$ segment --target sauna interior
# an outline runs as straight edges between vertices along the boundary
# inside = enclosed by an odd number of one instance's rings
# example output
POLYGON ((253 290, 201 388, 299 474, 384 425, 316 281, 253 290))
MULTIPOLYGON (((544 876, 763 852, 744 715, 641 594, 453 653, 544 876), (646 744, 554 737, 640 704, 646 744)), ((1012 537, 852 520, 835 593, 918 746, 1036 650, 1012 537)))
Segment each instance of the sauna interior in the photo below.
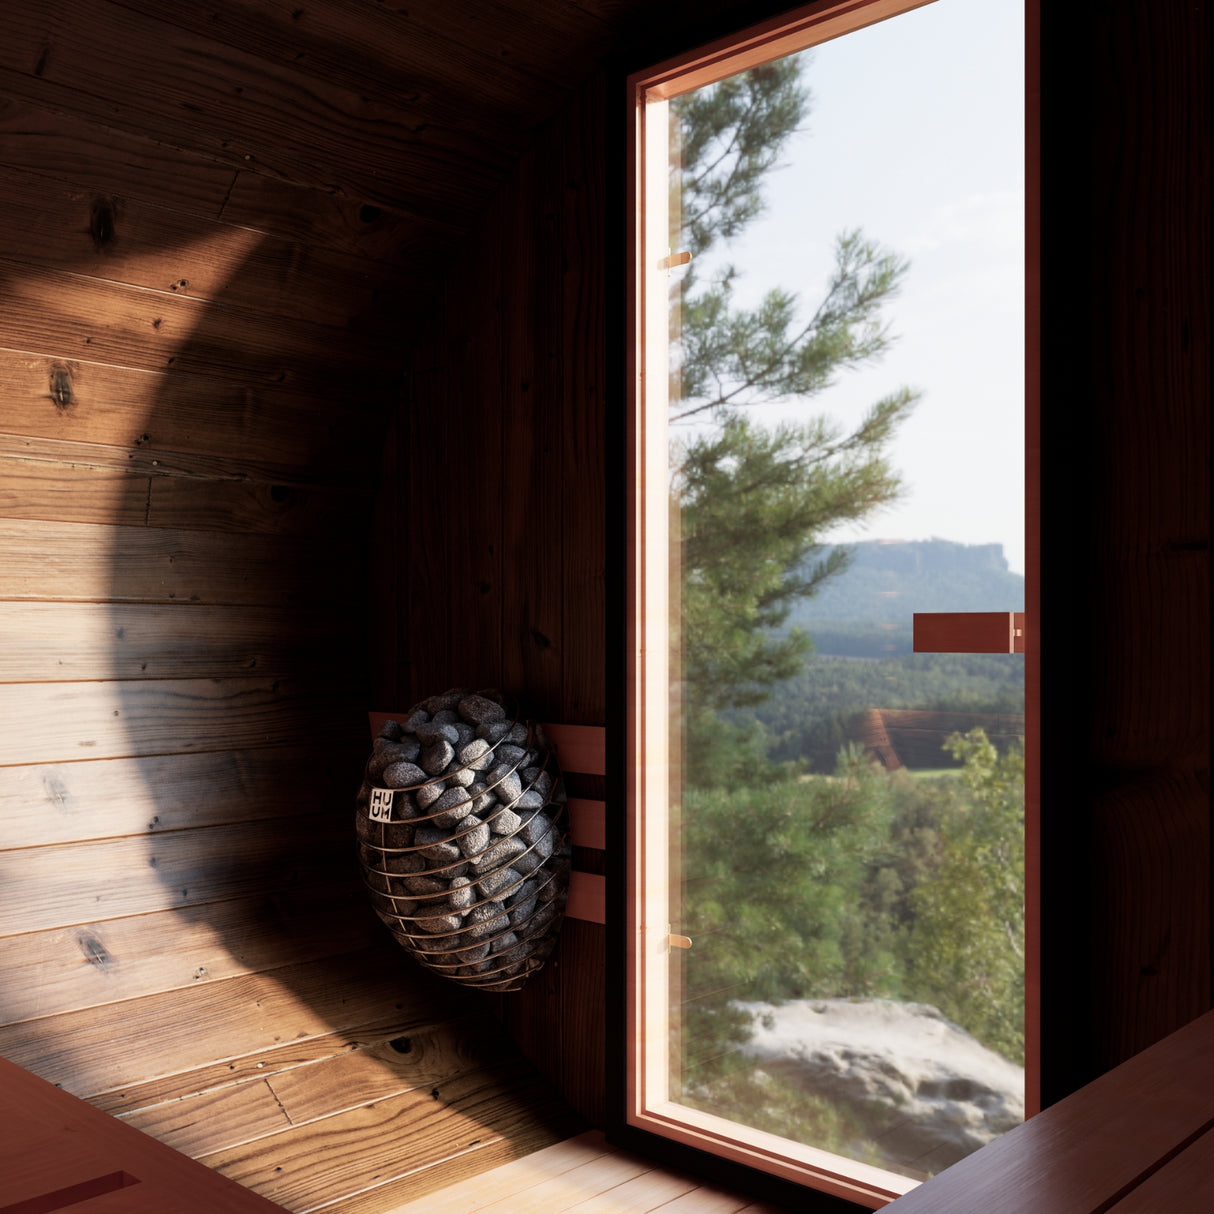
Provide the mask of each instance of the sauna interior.
MULTIPOLYGON (((369 745, 367 718, 455 685, 508 688, 541 721, 622 729, 622 224, 622 68, 755 18, 755 5, 646 0, 4 0, 0 34, 0 1055, 295 1213, 383 1214, 618 1117, 607 925, 570 918, 553 961, 519 994, 486 997, 436 980, 405 958, 369 909, 353 860, 351 808, 369 745)), ((1180 0, 1041 6, 1042 793, 1042 1083, 1049 1104, 1212 1007, 1209 757, 1210 9, 1180 0)), ((622 857, 583 847, 575 867, 613 880, 622 857)), ((580 785, 615 814, 612 770, 580 785)))

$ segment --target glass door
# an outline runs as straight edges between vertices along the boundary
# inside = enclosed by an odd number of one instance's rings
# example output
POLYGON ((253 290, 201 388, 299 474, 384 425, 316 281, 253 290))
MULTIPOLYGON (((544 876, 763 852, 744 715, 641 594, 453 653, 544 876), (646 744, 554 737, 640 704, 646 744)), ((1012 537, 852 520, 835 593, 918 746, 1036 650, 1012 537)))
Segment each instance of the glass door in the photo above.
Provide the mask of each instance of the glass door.
POLYGON ((1033 932, 1026 922, 1025 603, 1025 151, 1024 6, 1004 0, 824 6, 636 77, 636 226, 632 732, 633 1121, 875 1207, 1020 1123, 1026 1111, 1026 989, 1033 932))

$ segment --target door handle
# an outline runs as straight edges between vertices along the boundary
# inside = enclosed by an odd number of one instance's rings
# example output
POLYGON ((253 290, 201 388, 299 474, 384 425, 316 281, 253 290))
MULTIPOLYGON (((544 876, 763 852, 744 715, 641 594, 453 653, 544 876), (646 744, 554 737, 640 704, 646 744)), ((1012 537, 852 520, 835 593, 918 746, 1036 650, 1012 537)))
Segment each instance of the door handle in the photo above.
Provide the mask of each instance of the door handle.
POLYGON ((969 612, 965 613, 913 613, 913 651, 919 653, 1025 653, 1025 612, 969 612))

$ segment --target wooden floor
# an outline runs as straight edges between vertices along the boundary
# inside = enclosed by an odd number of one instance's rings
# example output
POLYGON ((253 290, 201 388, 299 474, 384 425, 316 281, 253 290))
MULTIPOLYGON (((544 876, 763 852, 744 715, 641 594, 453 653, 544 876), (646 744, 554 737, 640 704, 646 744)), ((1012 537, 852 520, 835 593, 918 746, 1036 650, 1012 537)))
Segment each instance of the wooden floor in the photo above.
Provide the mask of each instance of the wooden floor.
POLYGON ((590 1131, 474 1178, 384 1212, 388 1214, 565 1214, 651 1214, 776 1214, 778 1208, 700 1181, 691 1175, 658 1167, 653 1162, 609 1145, 599 1131, 590 1131))
MULTIPOLYGON (((424 1013, 415 989, 408 1012, 392 1018, 391 986, 405 990, 411 976, 395 957, 394 946, 343 959, 324 974, 335 1023, 364 1019, 365 1023, 269 1047, 226 1063, 209 1063, 187 1073, 97 1094, 91 1101, 297 1214, 326 1209, 337 1214, 382 1214, 398 1204, 557 1142, 578 1121, 503 1034, 497 1022, 475 1006, 431 998, 424 1013), (383 974, 381 982, 367 982, 366 972, 383 974), (367 1013, 390 1014, 376 1024, 367 1013)), ((297 985, 303 974, 286 973, 279 984, 266 980, 250 992, 250 1010, 272 1015, 278 1028, 314 1011, 304 1004, 321 993, 297 985)))

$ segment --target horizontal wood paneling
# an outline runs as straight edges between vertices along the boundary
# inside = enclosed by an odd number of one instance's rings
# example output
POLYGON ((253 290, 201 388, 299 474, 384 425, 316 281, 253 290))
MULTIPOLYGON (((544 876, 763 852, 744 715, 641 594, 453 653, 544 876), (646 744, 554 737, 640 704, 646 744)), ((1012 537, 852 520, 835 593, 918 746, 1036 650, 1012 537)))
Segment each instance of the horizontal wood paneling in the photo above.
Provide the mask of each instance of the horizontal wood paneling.
MULTIPOLYGON (((239 171, 220 212, 225 222, 257 229, 315 246, 369 259, 396 267, 417 290, 416 306, 424 312, 428 299, 427 283, 438 282, 467 232, 454 216, 410 211, 408 196, 369 204, 356 194, 321 191, 252 171, 239 171)), ((417 310, 411 307, 405 320, 417 310)))
POLYGON ((285 817, 344 806, 360 775, 365 750, 353 742, 344 746, 331 737, 322 744, 300 737, 290 746, 272 749, 225 749, 195 754, 176 753, 133 758, 0 767, 0 848, 29 847, 285 817))
POLYGON ((431 121, 440 121, 459 90, 478 107, 490 107, 494 112, 479 129, 494 135, 503 134, 522 116, 547 115, 563 97, 563 91, 581 83, 589 61, 581 46, 605 47, 608 28, 551 0, 515 5, 476 5, 453 3, 389 10, 372 0, 332 0, 320 11, 299 10, 285 3, 254 5, 238 0, 224 0, 211 8, 212 18, 185 11, 165 0, 119 0, 124 5, 236 46, 256 46, 262 56, 297 70, 391 102, 406 81, 413 104, 433 106, 431 121), (441 65, 442 84, 436 79, 436 65, 441 65))
POLYGON ((237 480, 160 474, 158 467, 150 477, 129 466, 122 468, 6 457, 0 452, 0 517, 65 522, 107 523, 256 534, 289 534, 328 538, 347 537, 361 529, 370 495, 351 490, 275 485, 237 480))
POLYGON ((270 385, 223 383, 200 377, 114 367, 77 360, 0 350, 0 397, 4 402, 3 428, 7 450, 19 451, 21 438, 41 438, 45 443, 29 443, 28 455, 107 467, 130 466, 151 474, 155 468, 233 479, 249 479, 268 483, 365 484, 370 479, 368 443, 377 430, 375 404, 383 411, 391 398, 389 391, 343 402, 340 408, 319 408, 311 397, 270 385), (65 441, 78 445, 73 450, 44 444, 65 441), (86 455, 77 448, 80 444, 97 448, 86 455))
POLYGON ((263 171, 321 189, 342 186, 371 200, 408 196, 415 207, 469 217, 478 210, 476 188, 493 188, 496 168, 508 163, 488 139, 449 123, 428 123, 426 111, 402 95, 395 105, 369 100, 340 85, 303 77, 244 48, 239 49, 104 2, 95 5, 88 26, 74 19, 70 2, 49 9, 37 0, 13 0, 6 12, 6 40, 0 49, 0 90, 32 104, 46 105, 153 137, 233 165, 250 160, 263 171))
POLYGON ((421 216, 408 211, 407 198, 371 207, 357 197, 346 197, 256 173, 243 160, 235 167, 133 132, 116 130, 101 119, 93 122, 76 114, 62 113, 5 96, 0 89, 0 163, 71 183, 97 196, 148 203, 208 219, 216 219, 322 249, 418 271, 441 262, 441 247, 458 241, 462 228, 441 216, 421 216))
POLYGON ((279 819, 164 833, 146 831, 145 836, 0 851, 0 936, 69 927, 112 918, 197 905, 333 879, 342 870, 334 863, 349 835, 348 819, 315 814, 294 816, 288 824, 279 819))
POLYGON ((7 556, 0 568, 0 599, 74 601, 100 600, 282 606, 300 604, 310 607, 340 603, 352 604, 362 600, 362 554, 357 548, 329 546, 318 553, 313 542, 293 537, 272 537, 80 524, 0 520, 0 546, 7 556))
POLYGON ((9 346, 24 352, 154 371, 170 370, 243 383, 281 385, 335 402, 350 394, 372 391, 392 362, 383 346, 344 330, 339 336, 326 327, 297 320, 287 321, 229 306, 215 307, 171 293, 100 282, 55 270, 19 267, 0 265, 7 286, 0 300, 0 327, 9 346))
POLYGON ((208 678, 287 674, 304 667, 312 678, 348 671, 359 654, 356 639, 341 636, 349 621, 340 611, 233 606, 15 602, 0 602, 0 683, 119 679, 208 678))
POLYGON ((336 718, 354 721, 354 701, 348 690, 336 685, 264 677, 240 679, 187 679, 0 685, 0 714, 11 723, 0 738, 0 766, 229 749, 290 744, 306 740, 336 718))
POLYGON ((340 327, 357 327, 398 314, 409 290, 399 275, 380 263, 291 241, 228 223, 203 223, 198 216, 123 198, 114 199, 73 183, 9 168, 0 187, 0 200, 10 220, 0 233, 0 258, 15 265, 54 268, 109 282, 168 292, 184 298, 216 301, 274 315, 340 327))
POLYGON ((87 1009, 300 963, 371 946, 382 933, 381 925, 350 886, 326 884, 263 892, 206 907, 205 915, 165 911, 103 920, 44 931, 28 931, 5 940, 0 955, 0 1012, 9 1023, 87 1009))
POLYGON ((183 153, 171 144, 84 121, 76 116, 33 105, 10 96, 0 86, 0 162, 12 169, 61 178, 103 196, 116 195, 215 219, 219 215, 237 172, 232 166, 183 153))
POLYGON ((150 479, 145 521, 148 526, 224 531, 245 534, 284 534, 306 536, 322 540, 347 542, 364 531, 370 499, 370 491, 284 486, 177 476, 154 476, 150 479))
POLYGON ((60 464, 0 456, 0 517, 40 520, 141 525, 145 520, 150 482, 147 476, 121 469, 60 464))

